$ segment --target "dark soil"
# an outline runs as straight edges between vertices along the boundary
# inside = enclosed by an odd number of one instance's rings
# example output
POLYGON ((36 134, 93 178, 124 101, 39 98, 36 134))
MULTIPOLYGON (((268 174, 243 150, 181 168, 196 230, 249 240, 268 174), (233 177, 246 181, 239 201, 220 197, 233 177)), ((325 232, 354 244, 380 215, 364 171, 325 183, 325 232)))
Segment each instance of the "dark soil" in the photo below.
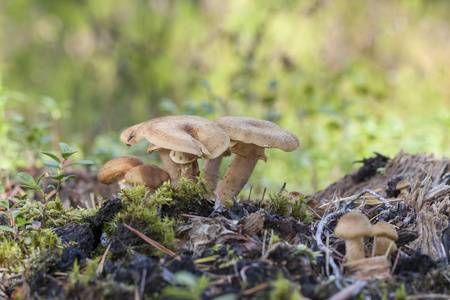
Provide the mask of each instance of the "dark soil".
MULTIPOLYGON (((253 201, 236 202, 226 209, 215 209, 212 199, 197 199, 193 201, 174 201, 157 209, 160 219, 176 219, 175 238, 171 243, 175 252, 174 256, 156 250, 122 223, 114 223, 116 217, 124 208, 123 200, 116 196, 109 197, 93 215, 53 229, 64 245, 64 250, 42 248, 33 254, 26 270, 17 277, 0 277, 0 299, 212 299, 229 293, 231 299, 287 299, 300 294, 311 299, 327 299, 342 289, 336 281, 326 256, 320 252, 315 236, 318 224, 324 216, 343 207, 343 203, 337 204, 330 203, 337 191, 341 197, 351 197, 365 189, 371 189, 389 200, 394 208, 388 209, 380 202, 352 204, 352 208, 360 210, 374 223, 384 221, 395 225, 399 235, 396 245, 400 249, 389 258, 392 276, 389 280, 369 279, 362 289, 355 291, 354 297, 376 299, 392 299, 403 296, 433 294, 433 298, 444 299, 450 292, 450 254, 449 200, 450 192, 447 188, 450 161, 425 155, 406 155, 400 152, 393 160, 377 153, 375 157, 361 160, 364 165, 323 190, 309 196, 310 202, 315 202, 313 222, 308 224, 290 217, 285 217, 266 211, 267 204, 253 201), (401 179, 411 181, 411 192, 403 199, 397 199, 400 192, 394 188, 401 179), (107 228, 114 225, 116 231, 108 238, 105 232, 107 228), (109 245, 104 263, 99 262, 109 245)), ((338 266, 343 263, 338 253, 345 255, 345 242, 332 234, 338 219, 333 219, 326 225, 322 240, 332 251, 338 266)), ((127 225, 137 229, 145 228, 143 220, 132 219, 127 225)), ((342 273, 341 285, 348 286, 357 281, 342 273)), ((372 238, 365 238, 367 255, 371 252, 372 238)), ((5 218, 0 215, 0 225, 8 224, 5 218)), ((377 200, 364 195, 367 201, 377 200)))

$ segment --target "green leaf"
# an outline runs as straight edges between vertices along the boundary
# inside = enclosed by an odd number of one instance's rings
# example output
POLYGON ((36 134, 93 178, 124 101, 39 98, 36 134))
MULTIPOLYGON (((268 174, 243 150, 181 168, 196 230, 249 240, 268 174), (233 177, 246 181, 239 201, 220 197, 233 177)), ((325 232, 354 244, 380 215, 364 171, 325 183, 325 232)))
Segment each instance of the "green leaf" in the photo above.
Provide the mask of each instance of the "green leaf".
POLYGON ((5 226, 0 225, 0 230, 3 230, 8 231, 14 234, 16 234, 16 233, 12 228, 5 226))
POLYGON ((21 196, 20 195, 16 195, 13 197, 19 200, 27 200, 28 196, 28 194, 25 194, 21 196))
POLYGON ((24 242, 25 244, 30 245, 32 241, 33 240, 29 237, 26 237, 24 240, 24 242))
POLYGON ((64 158, 64 154, 67 154, 69 156, 75 153, 76 151, 75 152, 76 147, 70 147, 66 144, 64 143, 60 143, 61 150, 61 154, 62 154, 64 158))
POLYGON ((74 175, 70 175, 65 177, 60 181, 63 182, 68 179, 74 179, 78 178, 74 175))
POLYGON ((41 180, 47 173, 48 172, 43 172, 36 181, 37 183, 41 182, 41 180))
POLYGON ((67 166, 76 165, 92 165, 95 163, 89 160, 82 160, 80 161, 74 162, 67 165, 67 166))
POLYGON ((19 172, 17 176, 18 179, 28 184, 28 185, 35 186, 36 183, 34 179, 31 175, 28 174, 23 172, 19 172))
POLYGON ((65 143, 59 143, 61 149, 61 153, 65 152, 64 153, 69 151, 70 147, 65 143))
POLYGON ((52 177, 50 178, 57 180, 57 181, 61 181, 64 177, 64 174, 63 173, 59 173, 59 174, 49 176, 52 177))
POLYGON ((1 206, 6 208, 9 209, 9 201, 7 200, 0 200, 0 204, 1 206))
POLYGON ((65 162, 71 155, 72 155, 78 151, 71 151, 73 152, 62 153, 62 156, 65 162))
POLYGON ((25 202, 29 200, 25 199, 20 201, 19 201, 12 206, 11 209, 13 209, 20 204, 25 202))
POLYGON ((56 161, 44 161, 43 164, 48 167, 50 168, 59 169, 60 164, 55 162, 56 161))
POLYGON ((1 211, 0 212, 1 215, 5 215, 9 217, 9 213, 1 211))
POLYGON ((59 165, 60 162, 60 158, 54 154, 50 152, 44 151, 42 151, 42 154, 49 156, 51 158, 57 162, 58 162, 59 165))
POLYGON ((36 190, 38 189, 34 186, 26 185, 19 185, 22 187, 28 189, 36 190))

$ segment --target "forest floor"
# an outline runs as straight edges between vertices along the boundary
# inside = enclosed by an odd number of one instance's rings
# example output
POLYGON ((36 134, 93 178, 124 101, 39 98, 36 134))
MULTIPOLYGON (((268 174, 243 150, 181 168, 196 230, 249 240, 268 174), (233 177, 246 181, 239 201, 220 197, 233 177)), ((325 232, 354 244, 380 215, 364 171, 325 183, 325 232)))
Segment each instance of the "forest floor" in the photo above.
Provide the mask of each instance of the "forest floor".
MULTIPOLYGON (((155 194, 138 187, 120 191, 97 183, 95 174, 77 172, 77 179, 66 181, 59 193, 60 200, 34 201, 25 206, 23 217, 30 220, 20 239, 11 232, 3 231, 0 259, 0 299, 252 299, 349 299, 354 297, 369 299, 449 299, 450 289, 450 199, 450 160, 423 154, 410 154, 399 152, 393 159, 380 155, 361 161, 362 165, 322 191, 309 196, 283 187, 279 193, 267 195, 265 199, 246 199, 223 206, 204 196, 207 192, 202 182, 183 182, 177 189, 164 184, 155 194), (399 237, 395 244, 399 250, 388 256, 372 256, 373 238, 365 237, 365 258, 353 269, 345 261, 345 242, 334 235, 334 229, 341 216, 351 210, 357 210, 366 215, 372 224, 384 221, 394 225, 399 237), (407 183, 406 187, 399 189, 398 182, 407 183), (104 201, 97 201, 95 196, 103 196, 104 201)), ((10 194, 19 192, 19 183, 12 183, 8 196, 11 206, 16 200, 10 194)), ((0 215, 0 225, 12 226, 6 215, 0 215)))

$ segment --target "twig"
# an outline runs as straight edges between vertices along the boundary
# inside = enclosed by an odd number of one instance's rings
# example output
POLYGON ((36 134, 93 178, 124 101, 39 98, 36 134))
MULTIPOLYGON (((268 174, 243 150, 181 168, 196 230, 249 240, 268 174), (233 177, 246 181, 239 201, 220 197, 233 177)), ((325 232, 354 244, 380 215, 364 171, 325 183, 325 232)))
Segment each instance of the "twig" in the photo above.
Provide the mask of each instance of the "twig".
POLYGON ((367 282, 358 280, 354 283, 348 286, 328 299, 329 300, 341 300, 348 299, 357 295, 358 295, 365 286, 367 282))
POLYGON ((139 231, 125 224, 124 225, 125 227, 140 237, 145 241, 154 247, 161 251, 178 260, 181 260, 181 257, 174 252, 168 249, 161 244, 148 237, 139 231))
POLYGON ((252 288, 246 290, 242 292, 243 297, 244 296, 247 296, 257 292, 266 288, 270 285, 269 284, 268 282, 264 282, 252 288))
POLYGON ((109 252, 111 245, 111 243, 110 242, 102 257, 99 265, 96 271, 96 275, 100 275, 103 271, 104 264, 106 257, 109 252))
POLYGON ((250 187, 248 198, 247 200, 247 204, 250 204, 250 200, 253 186, 252 184, 250 187))
POLYGON ((267 187, 265 187, 263 191, 263 193, 259 207, 260 209, 263 203, 267 187))
POLYGON ((398 254, 397 252, 396 258, 393 265, 391 269, 391 275, 393 275, 397 266, 399 259, 401 251, 401 247, 402 248, 401 246, 399 250, 398 248, 398 254))
POLYGON ((449 299, 449 295, 441 294, 423 294, 419 295, 412 295, 405 297, 409 300, 418 299, 449 299))

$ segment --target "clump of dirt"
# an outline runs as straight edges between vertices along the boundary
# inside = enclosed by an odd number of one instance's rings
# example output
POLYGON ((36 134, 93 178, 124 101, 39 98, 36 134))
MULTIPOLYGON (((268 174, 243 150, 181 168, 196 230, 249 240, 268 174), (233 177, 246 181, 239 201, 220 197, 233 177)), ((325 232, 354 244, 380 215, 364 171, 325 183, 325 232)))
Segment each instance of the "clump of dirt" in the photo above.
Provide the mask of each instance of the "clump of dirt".
POLYGON ((389 160, 389 158, 378 153, 374 153, 377 155, 374 157, 361 160, 363 161, 354 161, 359 163, 362 162, 364 166, 360 167, 354 176, 353 175, 353 180, 357 183, 358 183, 369 180, 371 178, 376 174, 378 169, 384 167, 389 160))

